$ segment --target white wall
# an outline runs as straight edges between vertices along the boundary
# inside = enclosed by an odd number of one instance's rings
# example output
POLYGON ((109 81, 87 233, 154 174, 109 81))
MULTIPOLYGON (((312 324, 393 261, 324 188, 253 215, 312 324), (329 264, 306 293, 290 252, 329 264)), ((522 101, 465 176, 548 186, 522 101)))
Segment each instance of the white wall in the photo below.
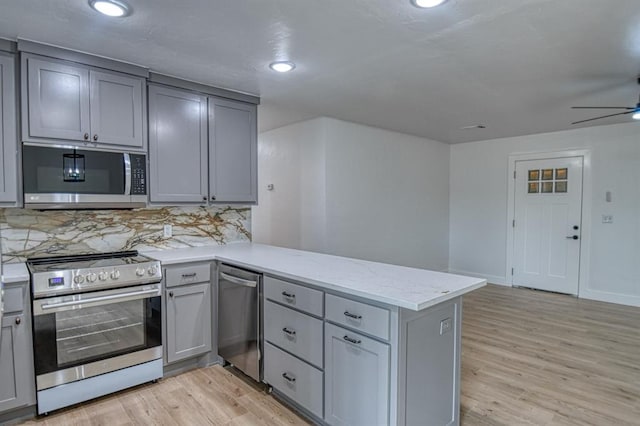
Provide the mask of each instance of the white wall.
POLYGON ((259 205, 253 209, 253 241, 391 263, 440 270, 448 269, 449 167, 449 146, 436 141, 327 118, 319 118, 259 134, 259 205), (276 187, 272 192, 265 189, 270 182, 276 187))
POLYGON ((592 180, 591 203, 583 208, 593 216, 591 228, 582 230, 590 234, 590 254, 580 262, 587 262, 588 276, 581 284, 579 296, 640 306, 640 126, 636 122, 618 125, 593 127, 562 132, 453 145, 451 151, 450 186, 451 193, 450 210, 450 271, 486 277, 490 282, 507 283, 506 268, 508 158, 510 154, 549 151, 557 151, 575 148, 591 150, 592 158, 592 180), (602 214, 613 214, 614 224, 601 224, 602 214), (612 191, 612 203, 605 202, 605 191, 612 191))

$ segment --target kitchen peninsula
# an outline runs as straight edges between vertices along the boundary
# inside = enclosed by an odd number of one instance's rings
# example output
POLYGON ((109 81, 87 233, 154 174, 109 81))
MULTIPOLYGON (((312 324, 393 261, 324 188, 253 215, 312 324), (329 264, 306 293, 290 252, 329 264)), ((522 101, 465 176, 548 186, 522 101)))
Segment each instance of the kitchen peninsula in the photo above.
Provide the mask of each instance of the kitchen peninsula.
POLYGON ((304 329, 306 322, 324 327, 324 342, 310 342, 311 350, 319 351, 319 361, 311 361, 288 347, 273 345, 265 339, 264 377, 278 395, 315 420, 335 424, 377 424, 412 425, 428 419, 432 425, 459 424, 461 318, 463 294, 486 285, 486 280, 432 271, 257 244, 238 243, 221 246, 163 250, 143 253, 160 261, 165 266, 215 260, 264 274, 264 314, 277 316, 264 319, 264 336, 272 335, 270 327, 283 324, 278 315, 297 315, 296 325, 299 341, 309 330, 304 329), (277 300, 281 293, 290 296, 292 291, 299 291, 299 306, 290 306, 291 299, 277 300), (301 303, 303 296, 310 307, 316 294, 320 301, 312 309, 301 303), (298 382, 291 382, 292 369, 298 373, 298 382))

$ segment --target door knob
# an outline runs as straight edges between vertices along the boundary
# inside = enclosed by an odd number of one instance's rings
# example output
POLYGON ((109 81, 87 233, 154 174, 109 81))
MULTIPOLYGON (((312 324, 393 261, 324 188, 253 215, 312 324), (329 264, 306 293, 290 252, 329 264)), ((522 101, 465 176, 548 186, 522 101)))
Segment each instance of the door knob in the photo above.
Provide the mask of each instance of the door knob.
POLYGON ((579 236, 578 235, 574 235, 572 236, 567 236, 566 239, 578 240, 579 238, 579 236))
POLYGON ((98 135, 96 134, 93 135, 93 140, 96 141, 98 140, 98 135))
POLYGON ((17 317, 15 320, 15 324, 18 325, 20 325, 22 321, 20 317, 17 317))
POLYGON ((88 140, 89 139, 89 135, 90 134, 86 133, 84 135, 84 140, 88 140))

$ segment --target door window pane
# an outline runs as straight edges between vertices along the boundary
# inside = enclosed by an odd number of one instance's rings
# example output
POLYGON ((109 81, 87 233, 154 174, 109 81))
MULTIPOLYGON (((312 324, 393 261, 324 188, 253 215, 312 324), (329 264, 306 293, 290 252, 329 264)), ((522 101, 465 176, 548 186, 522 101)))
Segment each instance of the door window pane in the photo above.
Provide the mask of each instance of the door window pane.
POLYGON ((555 169, 555 179, 558 180, 566 180, 568 175, 568 169, 566 168, 557 168, 559 169, 555 169))
POLYGON ((529 170, 528 173, 528 180, 531 181, 538 181, 540 178, 540 171, 536 169, 537 170, 529 170))
POLYGON ((556 182, 555 183, 555 192, 558 193, 566 193, 567 191, 567 181, 558 181, 556 182))
POLYGON ((542 172, 542 180, 553 180, 554 172, 553 174, 554 170, 552 169, 543 169, 542 172))
POLYGON ((543 182, 542 185, 542 193, 552 193, 553 191, 553 182, 543 182))
POLYGON ((530 182, 528 185, 528 193, 532 194, 533 193, 539 193, 539 183, 537 182, 530 182))

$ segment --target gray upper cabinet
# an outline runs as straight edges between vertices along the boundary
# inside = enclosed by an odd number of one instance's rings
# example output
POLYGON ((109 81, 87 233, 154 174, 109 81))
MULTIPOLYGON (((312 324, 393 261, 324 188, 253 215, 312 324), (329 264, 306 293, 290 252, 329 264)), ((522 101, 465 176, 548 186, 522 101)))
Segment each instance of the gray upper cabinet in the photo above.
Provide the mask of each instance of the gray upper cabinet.
POLYGON ((209 97, 209 130, 210 134, 209 157, 209 193, 211 201, 217 202, 246 203, 257 203, 257 107, 252 104, 217 98, 209 97))
POLYGON ((17 167, 17 133, 16 110, 15 81, 15 60, 13 56, 0 53, 0 204, 14 204, 18 202, 17 197, 18 174, 17 167))
POLYGON ((139 151, 145 149, 145 108, 144 99, 146 87, 143 78, 120 73, 104 71, 69 62, 48 59, 25 53, 23 61, 23 75, 26 81, 23 85, 23 140, 42 142, 74 141, 103 146, 115 145, 139 151))
POLYGON ((90 110, 92 141, 102 143, 143 148, 143 79, 119 74, 90 70, 90 110))
POLYGON ((89 112, 89 70, 86 68, 41 60, 30 56, 27 60, 28 76, 28 136, 35 137, 76 140, 88 140, 90 131, 89 112))
POLYGON ((207 119, 207 98, 192 92, 153 85, 149 85, 149 144, 150 166, 150 201, 161 203, 173 202, 182 203, 206 203, 208 198, 207 119))

